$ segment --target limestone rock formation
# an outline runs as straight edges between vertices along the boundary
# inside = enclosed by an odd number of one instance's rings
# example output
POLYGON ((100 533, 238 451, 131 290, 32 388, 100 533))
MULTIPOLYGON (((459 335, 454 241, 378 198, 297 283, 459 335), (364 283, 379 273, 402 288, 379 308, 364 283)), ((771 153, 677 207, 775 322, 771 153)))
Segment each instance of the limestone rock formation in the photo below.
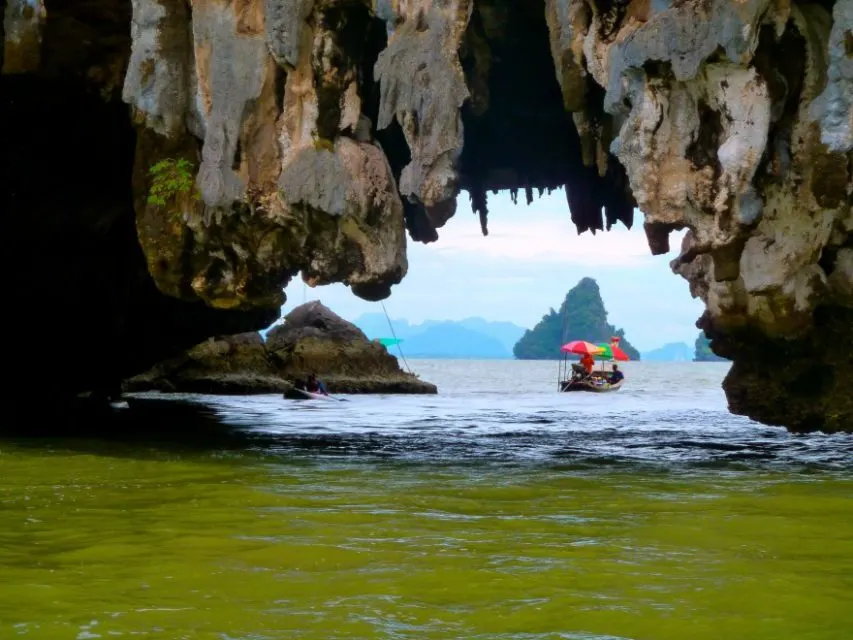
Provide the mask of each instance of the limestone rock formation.
POLYGON ((397 361, 380 343, 371 341, 354 325, 344 320, 318 302, 310 302, 296 308, 285 318, 285 322, 269 331, 266 343, 258 332, 212 338, 193 347, 183 354, 160 363, 148 371, 131 378, 124 383, 125 392, 150 391, 244 395, 288 392, 297 379, 303 379, 312 372, 320 376, 332 393, 415 393, 436 394, 436 386, 402 370, 397 361))
POLYGON ((277 372, 270 361, 261 335, 257 331, 229 336, 214 337, 195 346, 183 354, 157 364, 153 368, 126 381, 123 386, 126 392, 149 391, 219 394, 225 394, 282 393, 287 391, 293 386, 277 372))
POLYGON ((641 360, 641 354, 625 337, 625 331, 607 322, 608 318, 598 283, 592 278, 584 277, 567 293, 557 312, 552 308, 534 327, 523 334, 514 346, 513 351, 516 358, 521 359, 559 360, 567 356, 560 351, 561 346, 572 340, 583 340, 596 344, 609 344, 614 337, 619 338, 619 346, 632 361, 641 360))
POLYGON ((282 286, 299 271, 314 284, 344 281, 366 298, 385 297, 406 272, 403 208, 388 162, 380 149, 359 133, 365 131, 357 80, 362 56, 359 29, 368 23, 367 8, 356 3, 316 2, 309 13, 296 2, 194 2, 190 12, 182 0, 140 0, 134 1, 133 42, 122 98, 131 105, 141 138, 137 154, 137 230, 153 276, 163 291, 176 297, 196 298, 215 308, 248 309, 282 304, 282 286), (199 202, 175 212, 147 203, 143 197, 149 182, 145 173, 154 162, 176 154, 198 163, 199 202))
POLYGON ((31 0, 19 2, 10 2, 6 4, 3 17, 4 35, 4 56, 2 69, 3 73, 19 73, 37 70, 40 58, 42 24, 46 14, 43 0, 31 0))
POLYGON ((286 316, 283 323, 270 331, 267 336, 267 348, 278 371, 289 380, 295 380, 314 373, 324 381, 331 393, 412 393, 433 394, 438 391, 435 385, 422 381, 413 374, 402 371, 396 358, 388 353, 387 349, 377 341, 370 341, 360 329, 339 317, 319 302, 315 301, 298 306, 286 316))
POLYGON ((732 410, 798 430, 853 430, 853 396, 842 388, 853 376, 853 107, 853 0, 686 0, 652 3, 638 0, 158 0, 7 0, 3 19, 2 106, 3 209, 12 221, 20 247, 12 304, 34 318, 48 318, 56 307, 73 309, 68 320, 86 339, 66 349, 67 361, 91 354, 69 386, 85 388, 134 373, 206 336, 263 327, 282 301, 281 287, 299 272, 312 283, 345 282, 361 297, 380 300, 406 274, 405 228, 414 240, 431 242, 456 210, 456 197, 465 189, 487 233, 487 191, 503 189, 533 193, 565 186, 572 220, 580 232, 608 229, 618 221, 630 226, 639 207, 652 253, 665 253, 671 230, 690 229, 674 268, 708 307, 700 323, 715 352, 735 360, 725 386, 732 410), (198 199, 183 195, 166 206, 148 203, 151 165, 165 158, 184 158, 195 166, 198 199), (56 278, 63 283, 54 297, 35 294, 56 278))

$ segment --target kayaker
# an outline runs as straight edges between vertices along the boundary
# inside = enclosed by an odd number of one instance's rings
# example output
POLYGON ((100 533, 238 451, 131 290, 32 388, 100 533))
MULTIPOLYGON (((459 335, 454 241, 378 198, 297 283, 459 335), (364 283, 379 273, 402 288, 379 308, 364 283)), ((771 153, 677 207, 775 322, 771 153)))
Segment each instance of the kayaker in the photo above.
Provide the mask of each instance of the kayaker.
POLYGON ((312 373, 308 377, 306 385, 306 390, 312 393, 320 393, 324 395, 328 395, 327 391, 324 384, 316 378, 316 374, 312 373))

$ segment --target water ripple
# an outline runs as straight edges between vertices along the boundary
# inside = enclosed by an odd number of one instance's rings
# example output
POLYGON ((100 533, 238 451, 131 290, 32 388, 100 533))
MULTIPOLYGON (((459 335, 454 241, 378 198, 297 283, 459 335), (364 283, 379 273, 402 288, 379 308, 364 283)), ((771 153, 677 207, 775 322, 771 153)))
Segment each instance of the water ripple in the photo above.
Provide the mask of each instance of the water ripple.
POLYGON ((320 459, 355 458, 392 459, 409 462, 532 462, 556 464, 631 464, 768 465, 790 465, 804 467, 853 468, 853 437, 846 435, 793 435, 780 428, 768 427, 727 412, 724 407, 703 407, 692 410, 672 409, 653 403, 623 411, 615 402, 602 407, 589 403, 584 411, 571 411, 559 406, 560 394, 525 395, 500 401, 478 394, 432 398, 429 416, 423 414, 422 397, 348 397, 346 403, 291 402, 272 395, 243 398, 186 395, 180 401, 212 412, 221 423, 255 440, 253 449, 262 455, 320 459))

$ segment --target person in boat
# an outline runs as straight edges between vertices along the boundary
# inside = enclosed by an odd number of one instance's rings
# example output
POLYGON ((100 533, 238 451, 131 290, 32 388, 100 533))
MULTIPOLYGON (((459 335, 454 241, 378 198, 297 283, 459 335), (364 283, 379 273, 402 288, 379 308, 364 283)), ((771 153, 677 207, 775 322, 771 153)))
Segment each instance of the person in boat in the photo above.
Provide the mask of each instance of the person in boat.
POLYGON ((312 373, 308 376, 304 389, 312 393, 319 393, 325 395, 329 395, 323 382, 317 379, 316 374, 312 373))
POLYGON ((582 357, 580 361, 581 366, 585 369, 587 376, 592 374, 594 366, 594 360, 590 354, 586 353, 582 357))
POLYGON ((612 384, 616 384, 624 379, 624 375, 622 371, 618 367, 615 363, 613 366, 613 370, 608 381, 612 384))

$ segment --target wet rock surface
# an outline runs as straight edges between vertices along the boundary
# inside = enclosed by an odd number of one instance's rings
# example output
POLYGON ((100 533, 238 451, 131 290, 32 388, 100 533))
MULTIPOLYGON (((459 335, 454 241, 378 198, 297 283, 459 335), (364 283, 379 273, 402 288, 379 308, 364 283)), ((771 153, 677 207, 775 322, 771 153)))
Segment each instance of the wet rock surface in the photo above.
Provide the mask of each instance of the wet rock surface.
POLYGON ((436 387, 401 369, 396 358, 377 342, 371 341, 354 325, 344 320, 318 302, 310 302, 296 308, 286 316, 283 323, 273 328, 267 335, 266 341, 256 332, 210 339, 192 348, 182 355, 159 364, 146 373, 131 378, 123 385, 126 391, 152 391, 225 394, 264 394, 290 391, 297 380, 303 380, 313 372, 325 383, 330 393, 398 393, 433 394, 437 392, 436 387))
POLYGON ((269 360, 262 336, 255 332, 241 334, 212 338, 193 347, 183 354, 160 363, 145 373, 132 377, 124 383, 123 388, 126 392, 149 391, 218 394, 226 395, 239 394, 284 393, 293 386, 277 372, 269 360))
POLYGON ((406 229, 413 240, 432 242, 456 211, 457 195, 466 190, 486 234, 489 190, 523 190, 528 201, 544 190, 565 186, 572 220, 579 232, 608 229, 618 221, 630 226, 639 207, 652 253, 667 252, 671 230, 690 229, 674 268, 708 308, 701 321, 715 351, 735 361, 725 386, 733 411, 798 430, 853 430, 853 417, 842 385, 853 377, 853 336, 849 330, 853 276, 853 0, 806 2, 696 0, 668 3, 598 0, 244 0, 185 2, 181 0, 9 0, 4 7, 1 89, 5 204, 21 247, 38 237, 38 251, 22 251, 12 304, 47 327, 54 308, 68 309, 69 324, 83 338, 57 356, 46 348, 20 357, 20 366, 51 356, 77 365, 78 375, 56 378, 57 392, 109 385, 210 336, 266 327, 283 301, 282 288, 299 272, 311 283, 344 282, 363 299, 383 299, 406 274, 406 229), (166 158, 186 158, 193 167, 198 198, 182 197, 166 206, 148 203, 151 165, 166 158), (820 384, 806 385, 772 354, 790 354, 791 370, 821 364, 820 384), (60 293, 38 295, 55 276, 63 280, 60 293))
POLYGON ((267 348, 278 370, 288 379, 295 380, 314 373, 323 380, 331 393, 437 393, 435 385, 421 380, 414 375, 402 370, 396 357, 388 353, 387 349, 377 341, 370 341, 360 329, 339 317, 316 300, 297 307, 286 316, 283 323, 270 331, 267 336, 267 348))

